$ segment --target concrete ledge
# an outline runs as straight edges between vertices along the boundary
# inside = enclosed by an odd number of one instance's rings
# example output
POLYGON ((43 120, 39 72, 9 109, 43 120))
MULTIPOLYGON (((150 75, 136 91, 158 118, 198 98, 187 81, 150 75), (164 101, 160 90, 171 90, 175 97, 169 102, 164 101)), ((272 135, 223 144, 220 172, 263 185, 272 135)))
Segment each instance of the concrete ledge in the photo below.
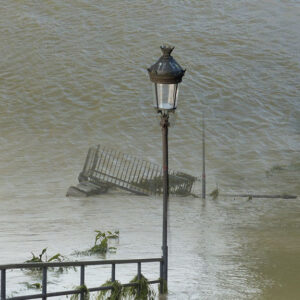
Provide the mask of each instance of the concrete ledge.
POLYGON ((67 197, 71 196, 78 197, 85 197, 93 195, 103 194, 103 193, 107 192, 108 188, 107 186, 103 185, 104 186, 99 186, 91 183, 89 182, 82 182, 77 185, 78 186, 73 186, 69 187, 69 188, 66 195, 67 197))

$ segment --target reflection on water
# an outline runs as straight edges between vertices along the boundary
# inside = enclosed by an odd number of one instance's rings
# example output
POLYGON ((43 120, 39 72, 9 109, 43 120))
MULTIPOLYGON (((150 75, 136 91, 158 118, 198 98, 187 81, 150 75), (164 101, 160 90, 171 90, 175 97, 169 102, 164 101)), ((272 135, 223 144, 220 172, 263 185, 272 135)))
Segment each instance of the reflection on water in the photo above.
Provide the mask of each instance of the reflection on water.
MULTIPOLYGON (((143 1, 90 1, 78 0, 67 3, 59 1, 21 1, 0 3, 0 99, 0 166, 1 170, 0 209, 0 263, 21 262, 29 258, 31 251, 38 252, 46 246, 50 254, 59 252, 74 260, 73 250, 83 250, 92 244, 95 229, 109 230, 120 229, 120 240, 117 253, 108 258, 127 258, 159 256, 161 251, 161 199, 118 193, 84 199, 66 198, 65 194, 68 187, 77 181, 88 147, 97 143, 159 163, 161 159, 161 135, 158 118, 153 111, 151 86, 146 70, 160 55, 159 45, 166 42, 176 46, 173 55, 187 71, 180 89, 178 111, 171 119, 170 138, 170 167, 197 176, 201 176, 201 120, 203 111, 206 119, 208 191, 212 191, 217 184, 223 193, 300 194, 299 83, 299 2, 290 0, 250 1, 143 1)), ((169 235, 170 267, 170 299, 299 299, 299 266, 300 249, 298 233, 300 224, 299 200, 223 198, 214 201, 188 197, 171 199, 169 235)), ((57 291, 60 285, 71 287, 78 278, 78 272, 61 278, 51 278, 57 291)), ((91 270, 88 276, 91 286, 106 280, 109 273, 91 270)), ((21 273, 12 277, 11 291, 27 278, 21 273)), ((121 280, 130 279, 131 271, 120 269, 121 280)), ((154 269, 146 269, 150 277, 156 274, 154 269)))

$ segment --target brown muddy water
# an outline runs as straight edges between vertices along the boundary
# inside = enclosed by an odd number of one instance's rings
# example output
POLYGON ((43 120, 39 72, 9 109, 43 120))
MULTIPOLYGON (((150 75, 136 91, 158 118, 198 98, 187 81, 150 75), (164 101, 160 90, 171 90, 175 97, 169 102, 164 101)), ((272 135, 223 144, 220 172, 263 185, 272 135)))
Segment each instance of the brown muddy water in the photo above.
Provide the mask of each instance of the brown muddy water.
MULTIPOLYGON (((161 162, 161 133, 158 118, 152 108, 152 91, 146 70, 160 55, 159 46, 166 43, 176 46, 173 55, 187 71, 180 89, 178 110, 172 118, 169 138, 170 168, 201 177, 201 120, 204 112, 207 129, 207 188, 210 193, 218 185, 221 193, 295 194, 299 199, 268 199, 224 198, 203 200, 191 197, 171 197, 169 211, 169 299, 300 299, 300 102, 299 98, 300 66, 300 2, 296 0, 230 1, 135 1, 76 0, 72 1, 18 1, 0 2, 0 213, 0 264, 23 262, 47 246, 49 255, 59 252, 71 260, 96 258, 75 256, 74 251, 87 249, 93 244, 94 230, 121 230, 116 253, 106 255, 109 259, 157 257, 161 255, 162 201, 160 197, 141 197, 118 191, 88 198, 68 198, 64 196, 69 186, 77 183, 77 176, 81 170, 88 147, 98 143, 157 163, 161 162)), ((36 281, 22 272, 8 272, 8 295, 18 295, 36 292, 27 290, 24 282, 36 281)), ((79 285, 79 272, 70 271, 60 276, 50 274, 49 292, 79 285)), ((88 268, 87 285, 91 287, 99 285, 109 278, 109 269, 88 268)), ((134 276, 135 269, 121 267, 117 272, 117 278, 124 282, 134 276)), ((144 271, 149 278, 158 277, 158 268, 149 265, 144 271)), ((193 192, 201 193, 199 182, 193 192)))

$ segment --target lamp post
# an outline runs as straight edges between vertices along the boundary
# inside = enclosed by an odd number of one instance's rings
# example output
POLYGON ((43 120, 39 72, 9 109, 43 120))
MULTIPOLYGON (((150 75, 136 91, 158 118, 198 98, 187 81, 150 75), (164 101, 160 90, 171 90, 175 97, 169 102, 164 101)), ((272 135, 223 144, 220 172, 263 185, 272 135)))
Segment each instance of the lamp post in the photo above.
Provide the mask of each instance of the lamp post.
POLYGON ((163 285, 166 285, 162 287, 161 292, 166 290, 168 280, 168 255, 167 232, 168 219, 167 221, 168 212, 169 184, 168 169, 168 138, 169 116, 169 112, 174 112, 177 106, 178 98, 178 91, 179 83, 181 82, 185 72, 171 55, 174 47, 161 46, 161 49, 163 54, 156 63, 147 69, 151 80, 155 84, 153 85, 154 91, 154 106, 157 112, 161 114, 161 120, 160 124, 162 129, 163 166, 163 221, 162 244, 162 254, 163 262, 162 275, 163 285))

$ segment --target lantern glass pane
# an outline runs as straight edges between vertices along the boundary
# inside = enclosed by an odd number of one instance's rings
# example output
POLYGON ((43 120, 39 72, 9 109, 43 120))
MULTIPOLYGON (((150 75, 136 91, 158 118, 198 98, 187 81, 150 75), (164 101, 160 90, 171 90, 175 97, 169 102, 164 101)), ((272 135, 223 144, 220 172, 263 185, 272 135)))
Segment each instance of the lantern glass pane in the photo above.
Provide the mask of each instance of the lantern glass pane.
POLYGON ((172 110, 176 109, 177 105, 178 89, 178 84, 158 84, 158 82, 155 86, 154 93, 155 91, 154 100, 154 106, 159 110, 172 110))
POLYGON ((158 108, 158 96, 157 89, 157 85, 155 82, 153 85, 153 105, 157 110, 158 108))

